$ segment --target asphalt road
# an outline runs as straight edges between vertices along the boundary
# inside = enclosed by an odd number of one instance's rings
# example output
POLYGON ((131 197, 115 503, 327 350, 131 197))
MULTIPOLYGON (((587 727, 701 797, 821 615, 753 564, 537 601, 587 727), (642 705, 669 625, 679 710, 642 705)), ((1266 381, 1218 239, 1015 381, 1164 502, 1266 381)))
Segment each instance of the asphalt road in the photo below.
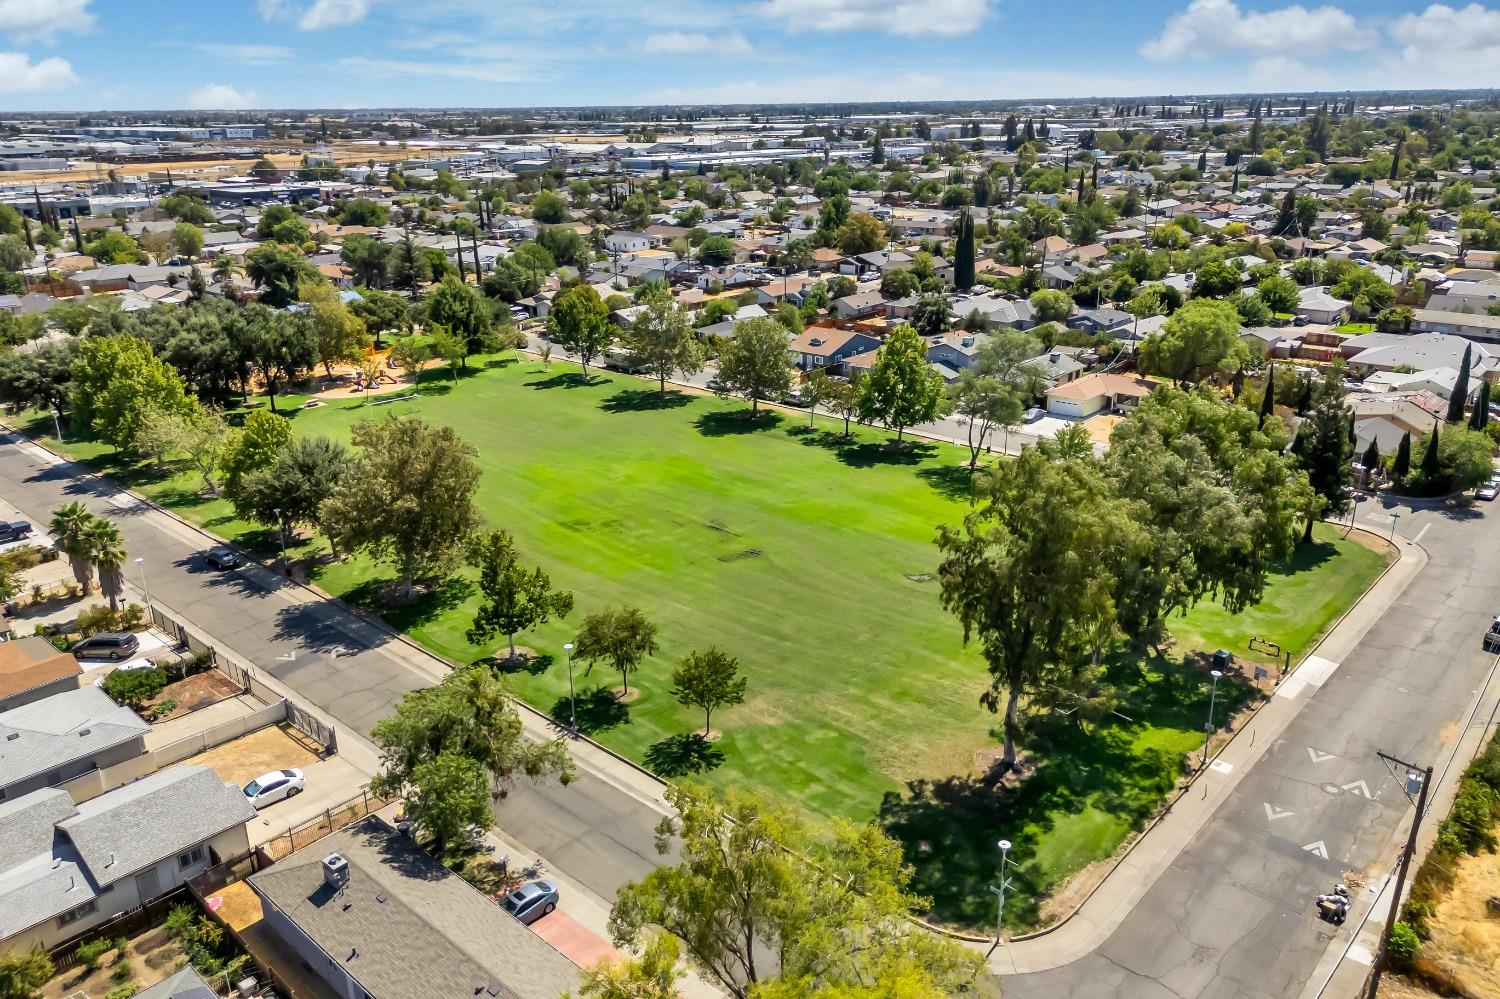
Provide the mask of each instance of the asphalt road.
MULTIPOLYGON (((1365 637, 1204 829, 1103 947, 1081 961, 1053 971, 1006 979, 1006 996, 1281 997, 1297 995, 1329 942, 1331 929, 1314 917, 1310 901, 1349 868, 1378 876, 1377 856, 1409 818, 1409 804, 1373 754, 1378 747, 1403 758, 1441 765, 1490 662, 1479 640, 1500 603, 1489 580, 1500 553, 1500 505, 1475 512, 1410 512, 1399 521, 1402 535, 1422 541, 1431 561, 1399 602, 1365 637)), ((144 556, 151 594, 351 728, 367 733, 405 692, 434 682, 433 665, 374 626, 257 566, 223 574, 205 569, 197 555, 213 542, 147 507, 129 504, 79 468, 55 464, 11 438, 0 446, 0 493, 34 523, 45 524, 56 505, 76 499, 119 524, 132 556, 144 556)), ((508 834, 605 899, 656 864, 652 831, 661 816, 655 807, 586 770, 571 787, 519 785, 500 807, 500 823, 508 834)), ((1362 521, 1379 515, 1365 504, 1362 521)))
MULTIPOLYGON (((1311 900, 1351 869, 1374 881, 1387 872, 1376 860, 1394 835, 1405 834, 1413 809, 1374 751, 1442 769, 1494 658, 1481 650, 1481 637, 1500 606, 1492 568, 1500 554, 1500 506, 1482 506, 1474 511, 1405 511, 1398 524, 1402 536, 1420 540, 1431 560, 1393 608, 1381 618, 1338 668, 1108 941, 1090 956, 1056 970, 1005 979, 1007 999, 1063 996, 1232 999, 1297 997, 1329 944, 1334 928, 1316 918, 1311 900)), ((1376 530, 1390 522, 1367 502, 1361 510, 1361 523, 1376 530)))

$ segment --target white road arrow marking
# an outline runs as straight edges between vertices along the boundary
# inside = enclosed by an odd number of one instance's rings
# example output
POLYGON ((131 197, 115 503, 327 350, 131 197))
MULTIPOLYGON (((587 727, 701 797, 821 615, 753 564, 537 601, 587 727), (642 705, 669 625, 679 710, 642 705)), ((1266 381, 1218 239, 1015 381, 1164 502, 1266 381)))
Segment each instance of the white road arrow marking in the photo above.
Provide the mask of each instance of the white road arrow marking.
POLYGON ((1320 840, 1306 845, 1301 848, 1304 851, 1312 853, 1325 860, 1330 859, 1324 842, 1320 840))
POLYGON ((1333 754, 1321 752, 1311 747, 1306 747, 1312 763, 1318 763, 1325 762, 1334 758, 1333 754))
POLYGON ((290 653, 275 657, 279 661, 286 661, 290 662, 295 661, 296 656, 296 652, 295 650, 290 653))
POLYGON ((1293 815, 1294 811, 1282 809, 1268 802, 1263 802, 1263 806, 1268 820, 1273 821, 1293 815))
POLYGON ((1373 796, 1364 780, 1359 780, 1349 784, 1342 785, 1342 789, 1346 791, 1353 791, 1369 800, 1373 800, 1373 796))

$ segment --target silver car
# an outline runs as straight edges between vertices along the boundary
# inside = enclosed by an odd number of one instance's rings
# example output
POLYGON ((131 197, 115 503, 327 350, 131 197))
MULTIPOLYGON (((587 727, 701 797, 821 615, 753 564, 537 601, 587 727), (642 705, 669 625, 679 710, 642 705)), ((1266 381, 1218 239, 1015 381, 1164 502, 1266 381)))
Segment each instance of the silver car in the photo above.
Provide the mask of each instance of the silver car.
POLYGON ((521 886, 508 894, 500 903, 503 909, 524 924, 530 924, 555 910, 560 898, 557 887, 549 881, 542 880, 521 886))
POLYGON ((1478 488, 1476 495, 1478 499, 1489 501, 1495 499, 1500 492, 1500 478, 1492 478, 1478 488))

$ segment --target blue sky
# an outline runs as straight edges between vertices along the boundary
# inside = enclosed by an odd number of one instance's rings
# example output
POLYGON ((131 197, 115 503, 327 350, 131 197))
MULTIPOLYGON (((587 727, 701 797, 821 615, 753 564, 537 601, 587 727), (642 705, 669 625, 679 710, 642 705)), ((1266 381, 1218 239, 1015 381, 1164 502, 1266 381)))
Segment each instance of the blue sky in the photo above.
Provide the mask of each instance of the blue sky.
POLYGON ((1385 87, 1500 86, 1500 1, 1454 5, 1368 0, 1297 4, 1265 0, 627 0, 0 0, 0 109, 35 110, 585 104, 995 98, 1385 87))

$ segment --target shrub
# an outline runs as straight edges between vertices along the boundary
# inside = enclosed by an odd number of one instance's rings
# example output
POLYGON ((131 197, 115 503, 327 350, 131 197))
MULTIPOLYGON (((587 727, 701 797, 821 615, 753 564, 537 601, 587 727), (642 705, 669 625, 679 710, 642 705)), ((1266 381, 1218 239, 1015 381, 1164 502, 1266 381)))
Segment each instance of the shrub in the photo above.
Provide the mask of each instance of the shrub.
POLYGON ((80 612, 75 620, 75 627, 85 638, 96 634, 110 630, 115 616, 107 605, 100 605, 80 612))
POLYGON ((174 699, 169 698, 154 705, 151 710, 151 721, 155 721, 167 717, 179 707, 179 702, 174 699))
POLYGON ((1415 930, 1406 921, 1398 921, 1393 927, 1387 945, 1387 953, 1393 965, 1399 968, 1410 968, 1421 954, 1421 942, 1415 930))
POLYGON ((196 914, 193 908, 187 905, 181 905, 172 909, 163 923, 163 928, 175 939, 182 941, 192 933, 196 918, 196 914))
POLYGON ((119 986, 131 982, 132 976, 132 972, 127 962, 121 962, 113 967, 110 977, 112 982, 119 986))
POLYGON ((158 695, 166 685, 165 671, 157 667, 146 669, 124 670, 114 670, 104 680, 104 690, 109 696, 118 702, 131 707, 140 707, 158 695))
POLYGON ((134 981, 129 981, 111 990, 104 995, 104 999, 130 999, 138 993, 139 989, 134 981))
POLYGON ((113 947, 113 942, 106 938, 102 938, 81 944, 75 949, 75 956, 91 971, 97 968, 100 958, 113 947))

